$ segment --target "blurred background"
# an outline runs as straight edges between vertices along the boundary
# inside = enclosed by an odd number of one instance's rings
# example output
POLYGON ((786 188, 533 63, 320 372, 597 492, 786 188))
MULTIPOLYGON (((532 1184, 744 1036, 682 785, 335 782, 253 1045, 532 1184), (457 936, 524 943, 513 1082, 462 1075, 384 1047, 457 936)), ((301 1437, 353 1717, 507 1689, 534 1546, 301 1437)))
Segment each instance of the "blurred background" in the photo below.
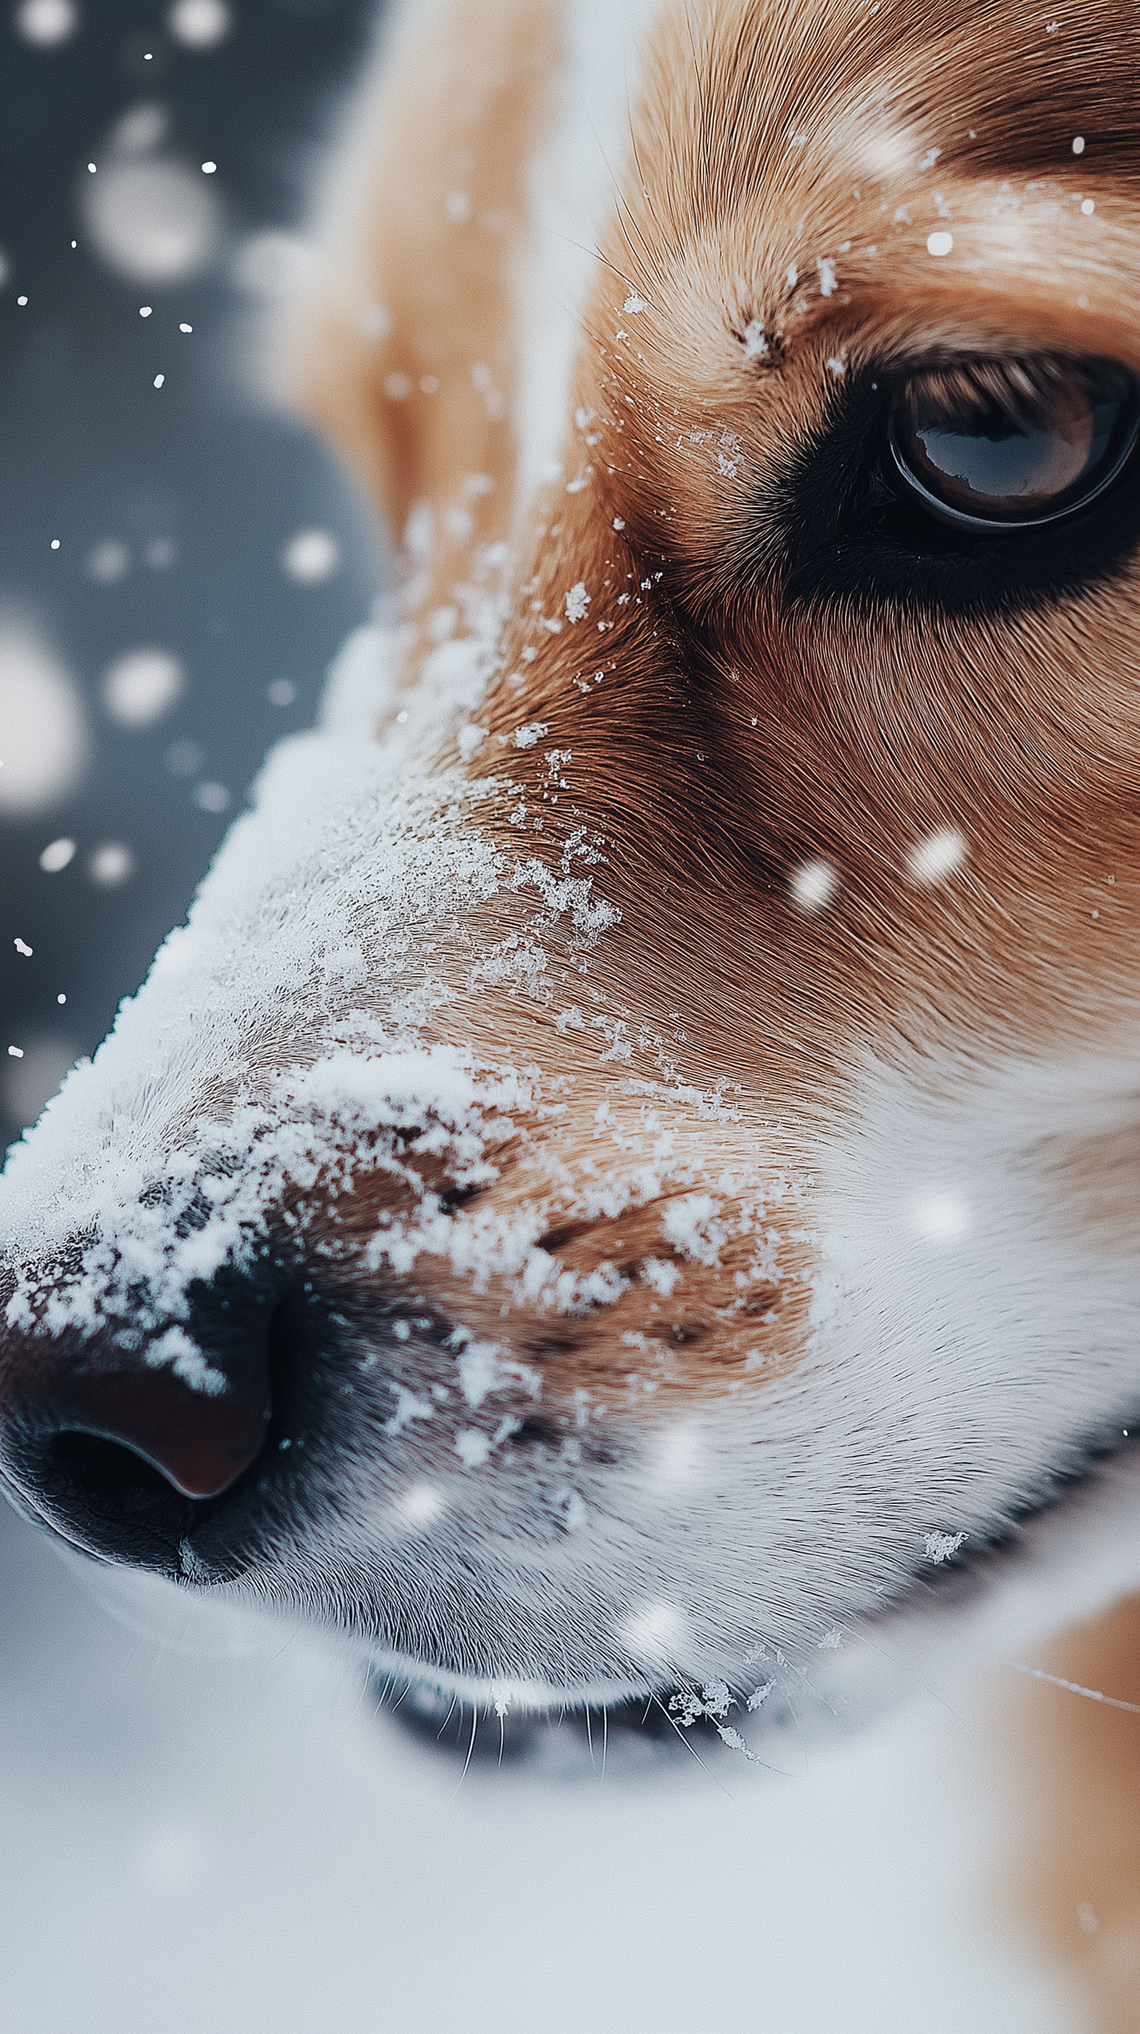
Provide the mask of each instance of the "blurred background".
MULTIPOLYGON (((990 1928, 975 1826, 994 1786, 967 1719, 935 1695, 847 1746, 800 1754, 781 1772, 691 1748, 670 1773, 638 1774, 549 1745, 539 1767, 449 1760, 376 1714, 359 1661, 311 1635, 74 1560, 0 1507, 0 2030, 36 2034, 316 2034, 344 2028, 371 2034, 678 2034, 709 2023, 797 2034, 1073 2034, 1068 2001, 990 1928)), ((270 741, 310 721, 326 662, 369 609, 384 567, 362 506, 314 437, 259 397, 254 369, 258 323, 304 267, 305 190, 373 25, 367 0, 0 0, 0 1123, 5 1143, 31 1122, 69 1064, 94 1048, 190 897, 270 741)))
POLYGON ((0 18, 0 861, 0 1133, 6 1143, 33 1119, 69 1064, 99 1043, 122 996, 137 987, 160 937, 180 919, 269 742, 310 720, 324 667, 349 628, 366 616, 380 573, 375 538, 357 499, 314 437, 259 398, 255 365, 259 324, 305 263, 304 204, 315 163, 374 23, 370 0, 3 0, 0 18))

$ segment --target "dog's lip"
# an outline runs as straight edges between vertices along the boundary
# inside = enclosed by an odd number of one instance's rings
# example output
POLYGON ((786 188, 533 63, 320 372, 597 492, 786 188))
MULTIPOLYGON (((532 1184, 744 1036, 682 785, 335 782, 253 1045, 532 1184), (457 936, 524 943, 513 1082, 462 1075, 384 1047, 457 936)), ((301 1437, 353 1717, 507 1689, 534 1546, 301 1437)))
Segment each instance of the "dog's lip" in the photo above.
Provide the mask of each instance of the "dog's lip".
POLYGON ((1128 1439, 1091 1436, 1062 1471, 1054 1472, 1049 1487, 1011 1512, 1000 1528, 964 1533, 961 1546, 941 1561, 926 1559, 912 1568, 899 1588, 877 1608, 863 1613, 857 1623, 871 1632, 895 1618, 919 1611, 924 1605, 952 1609, 972 1603, 1001 1576, 1015 1572, 1020 1562, 1029 1557, 1036 1533, 1069 1509, 1096 1499, 1097 1490, 1128 1464, 1140 1464, 1140 1414, 1128 1419, 1128 1439))
POLYGON ((535 1676, 489 1676, 458 1673, 397 1649, 371 1648, 368 1655, 373 1675, 415 1684, 436 1695, 485 1709, 501 1703, 513 1712, 539 1716, 569 1709, 598 1709, 633 1701, 650 1700, 661 1691, 662 1681, 639 1677, 608 1677, 554 1682, 535 1676))

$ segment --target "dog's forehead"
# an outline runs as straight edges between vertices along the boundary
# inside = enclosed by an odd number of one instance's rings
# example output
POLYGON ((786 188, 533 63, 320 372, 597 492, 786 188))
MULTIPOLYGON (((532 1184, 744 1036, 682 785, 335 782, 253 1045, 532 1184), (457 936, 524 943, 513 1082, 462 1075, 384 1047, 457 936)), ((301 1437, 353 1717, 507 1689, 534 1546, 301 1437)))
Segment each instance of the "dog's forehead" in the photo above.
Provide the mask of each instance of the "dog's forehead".
POLYGON ((919 146, 914 164, 933 148, 945 171, 988 176, 1046 173, 1057 168, 1079 136, 1096 170, 1135 174, 1139 166, 1133 90, 1140 26, 1134 14, 1111 0, 1058 15, 1005 0, 980 7, 961 0, 932 12, 922 4, 879 4, 879 0, 843 0, 822 7, 805 0, 790 8, 762 0, 713 0, 700 16, 686 5, 660 24, 646 62, 650 94, 659 112, 669 107, 675 140, 678 91, 688 98, 702 155, 701 195, 714 208, 723 204, 726 176, 738 185, 788 178, 782 151, 829 138, 852 164, 860 142, 893 136, 919 146))

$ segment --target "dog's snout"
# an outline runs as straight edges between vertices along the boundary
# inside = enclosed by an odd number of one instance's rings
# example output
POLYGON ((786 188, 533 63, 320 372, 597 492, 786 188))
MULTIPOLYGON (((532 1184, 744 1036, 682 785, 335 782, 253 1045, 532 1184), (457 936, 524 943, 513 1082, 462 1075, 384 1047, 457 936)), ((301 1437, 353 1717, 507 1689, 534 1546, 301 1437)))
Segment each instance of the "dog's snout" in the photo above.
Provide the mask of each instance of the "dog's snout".
POLYGON ((180 1569, 179 1547, 204 1502, 221 1496, 249 1470, 263 1450, 271 1416, 269 1342, 272 1294, 255 1281, 230 1271, 189 1293, 184 1317, 147 1334, 110 1321, 87 1336, 69 1330, 55 1337, 34 1331, 6 1334, 0 1347, 0 1476, 17 1505, 87 1551, 172 1573, 180 1569))

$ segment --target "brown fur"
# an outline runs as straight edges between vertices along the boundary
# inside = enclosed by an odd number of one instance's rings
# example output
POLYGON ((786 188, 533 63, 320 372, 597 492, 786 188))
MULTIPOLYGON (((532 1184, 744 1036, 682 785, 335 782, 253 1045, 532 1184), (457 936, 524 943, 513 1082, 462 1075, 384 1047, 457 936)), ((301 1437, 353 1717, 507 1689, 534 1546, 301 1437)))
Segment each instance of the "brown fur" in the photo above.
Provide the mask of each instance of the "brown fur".
MULTIPOLYGON (((578 355, 564 469, 589 484, 551 483, 526 524, 512 524, 512 423, 472 384, 471 360, 487 363, 504 398, 515 388, 510 258, 526 241, 523 165, 542 121, 559 39, 544 6, 455 0, 386 85, 384 144, 359 170, 362 238, 311 318, 306 400, 376 490, 396 531, 421 497, 444 530, 471 471, 495 481, 439 548, 415 618, 489 571, 485 546, 514 532, 507 616, 472 779, 510 774, 519 795, 491 828, 557 873, 584 829, 626 936, 587 959, 553 928, 540 937, 555 979, 582 977, 583 1027, 568 1037, 536 994, 452 1006, 441 1030, 502 1045, 567 1082, 565 1112, 504 1159, 496 1206, 548 1203, 547 1248, 571 1270, 616 1266, 623 1288, 601 1322, 502 1312, 495 1280, 474 1296, 440 1272, 432 1303, 502 1337, 549 1373, 556 1395, 628 1388, 615 1346, 647 1349, 675 1394, 762 1387, 768 1360, 794 1360, 810 1255, 802 1210, 777 1218, 783 1295, 739 1285, 742 1249, 659 1295, 642 1268, 662 1253, 659 1199, 613 1216, 580 1213, 588 1181, 616 1164, 613 1135, 596 1128, 608 1054, 651 1091, 664 1069, 731 1099, 738 1124, 692 1126, 704 1168, 750 1160, 761 1125, 768 1152, 808 1153, 820 1104, 841 1110, 848 1067, 863 1043, 1047 1049, 1091 1041, 1134 996, 1140 828, 1137 566, 1011 613, 930 614, 918 602, 828 592, 827 557, 792 558, 784 526, 788 473, 866 361, 896 364, 958 349, 1106 354, 1140 369, 1140 199, 1134 99, 1140 44, 1133 15, 1110 3, 1059 20, 1004 0, 978 5, 770 5, 724 0, 670 8, 655 42, 578 355), (966 864, 940 885, 907 876, 914 844, 942 826, 966 836, 966 864), (837 871, 834 903, 814 914, 795 905, 789 878, 814 857, 837 871), (366 346, 358 312, 374 296, 393 312, 391 337, 366 346), (451 224, 443 201, 454 183, 471 193, 471 218, 451 224), (591 595, 585 619, 569 620, 565 595, 580 581, 591 595), (932 260, 926 239, 947 221, 954 254, 932 260), (519 750, 516 730, 541 721, 542 743, 519 750), (413 385, 397 403, 382 393, 392 372, 413 385), (766 351, 746 357, 747 327, 762 328, 766 351)), ((1029 1688, 1017 1724, 1032 1775, 1035 1869, 1023 1892, 1047 1940, 1082 1971, 1105 2034, 1138 2025, 1140 1721, 1029 1688)), ((1136 1606, 1126 1606, 1050 1661, 1065 1676, 1140 1699, 1136 1606)), ((1058 1189, 1093 1228, 1117 1219, 1098 1204, 1099 1146, 1056 1153, 1058 1189)), ((537 909, 534 894, 495 917, 495 937, 524 936, 537 909)), ((633 1156, 653 1142, 648 1103, 623 1123, 633 1156)))

